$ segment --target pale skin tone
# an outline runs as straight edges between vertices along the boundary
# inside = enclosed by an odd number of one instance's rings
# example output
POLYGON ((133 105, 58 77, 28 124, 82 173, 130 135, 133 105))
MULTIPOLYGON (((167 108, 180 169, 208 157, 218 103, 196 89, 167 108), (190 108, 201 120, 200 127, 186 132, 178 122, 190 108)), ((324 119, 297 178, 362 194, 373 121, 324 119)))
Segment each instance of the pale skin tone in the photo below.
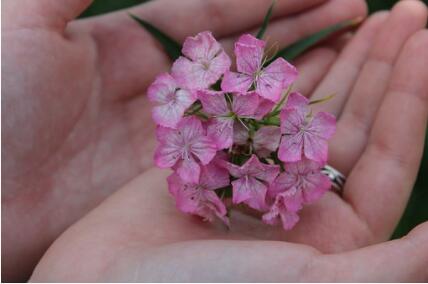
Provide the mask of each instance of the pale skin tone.
MULTIPOLYGON (((123 12, 85 20, 71 21, 92 2, 88 0, 57 1, 53 0, 2 1, 2 109, 3 113, 2 136, 2 277, 6 280, 26 280, 49 245, 56 239, 37 266, 32 277, 33 281, 384 281, 428 281, 428 224, 422 224, 403 239, 387 242, 403 212, 417 174, 422 153, 428 114, 428 69, 424 60, 428 57, 428 32, 424 30, 427 17, 426 7, 418 1, 402 1, 390 12, 377 14, 369 18, 349 41, 317 48, 295 61, 301 75, 295 88, 314 99, 336 92, 335 99, 317 107, 338 115, 338 130, 331 143, 329 163, 348 176, 343 198, 329 192, 319 202, 304 209, 299 224, 290 232, 263 224, 255 218, 237 211, 232 212, 231 229, 227 230, 219 223, 209 224, 177 212, 167 191, 165 179, 169 172, 153 168, 152 155, 155 144, 149 105, 144 92, 157 73, 167 71, 171 63, 158 44, 123 12)), ((152 22, 180 41, 202 30, 212 30, 230 52, 235 37, 259 24, 270 1, 229 0, 225 1, 159 1, 135 7, 132 12, 152 22)), ((290 0, 278 2, 267 38, 283 46, 333 23, 366 15, 363 0, 290 0)))

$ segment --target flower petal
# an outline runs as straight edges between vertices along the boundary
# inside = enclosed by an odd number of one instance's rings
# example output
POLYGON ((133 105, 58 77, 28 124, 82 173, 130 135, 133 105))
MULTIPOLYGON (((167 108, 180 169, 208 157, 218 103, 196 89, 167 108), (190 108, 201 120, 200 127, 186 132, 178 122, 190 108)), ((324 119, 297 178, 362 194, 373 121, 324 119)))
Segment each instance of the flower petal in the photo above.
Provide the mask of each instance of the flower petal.
POLYGON ((292 82, 294 82, 297 77, 297 69, 282 58, 278 58, 267 67, 263 69, 263 70, 259 77, 256 81, 256 90, 261 96, 274 102, 278 102, 284 90, 289 87, 292 82))
POLYGON ((199 182, 200 172, 200 167, 196 161, 191 157, 186 157, 180 161, 177 168, 177 172, 180 177, 183 181, 183 182, 190 183, 197 183, 199 182))
POLYGON ((269 100, 263 98, 259 98, 259 105, 254 114, 254 118, 260 120, 272 110, 275 104, 275 103, 269 100))
POLYGON ((298 92, 293 92, 288 96, 287 101, 285 107, 286 108, 297 108, 299 109, 306 108, 309 103, 309 100, 298 92))
POLYGON ((233 143, 234 143, 238 145, 244 145, 248 143, 249 135, 249 133, 247 129, 240 123, 239 122, 235 122, 233 128, 234 128, 233 137, 233 143))
POLYGON ((235 43, 235 47, 234 51, 236 56, 236 60, 237 70, 242 73, 246 74, 251 75, 255 74, 261 67, 264 49, 265 45, 264 41, 259 40, 248 34, 240 36, 239 40, 235 43))
POLYGON ((231 72, 229 71, 224 74, 221 84, 221 89, 225 92, 232 92, 245 93, 251 86, 253 82, 253 78, 251 75, 247 75, 242 73, 231 72))
POLYGON ((326 140, 317 136, 307 132, 303 136, 304 143, 304 147, 303 147, 305 157, 311 160, 316 161, 323 164, 327 161, 328 153, 328 145, 326 140))
POLYGON ((301 130, 305 125, 305 119, 306 114, 298 109, 294 108, 283 108, 280 114, 281 128, 281 133, 283 134, 290 135, 294 135, 300 132, 301 130))
POLYGON ((263 156, 267 156, 278 148, 281 137, 280 128, 275 126, 266 126, 260 128, 255 134, 253 138, 253 144, 256 151, 259 155, 263 156))
POLYGON ((279 148, 278 153, 278 157, 281 161, 286 162, 293 162, 301 160, 302 156, 304 142, 303 141, 303 135, 299 133, 298 134, 292 135, 286 135, 282 137, 279 148))
POLYGON ((205 59, 213 59, 218 53, 222 51, 222 47, 215 39, 210 31, 199 32, 195 37, 187 37, 183 44, 182 53, 187 57, 194 61, 205 59))
POLYGON ((195 155, 196 155, 203 165, 207 165, 214 157, 216 154, 217 148, 214 142, 211 138, 205 136, 195 140, 194 140, 191 146, 191 153, 195 155))
POLYGON ((266 206, 265 200, 267 188, 264 184, 256 179, 251 177, 246 176, 232 182, 233 192, 232 202, 236 204, 243 202, 252 208, 259 210, 265 210, 266 206))
POLYGON ((334 116, 332 114, 324 112, 320 112, 316 114, 315 115, 311 123, 310 127, 308 127, 307 131, 324 139, 330 139, 333 135, 335 133, 336 127, 336 120, 334 116))
POLYGON ((227 102, 225 98, 225 95, 221 92, 217 92, 206 90, 202 90, 204 91, 198 91, 198 97, 202 104, 204 111, 212 115, 224 115, 229 113, 230 111, 228 107, 227 102))
POLYGON ((252 116, 255 112, 259 104, 259 98, 257 94, 253 92, 252 92, 245 95, 237 94, 233 95, 232 110, 236 115, 241 116, 252 116))
POLYGON ((184 141, 189 143, 194 139, 202 136, 205 135, 205 131, 200 120, 193 116, 189 116, 191 117, 186 117, 181 120, 177 127, 180 134, 183 137, 184 141))
POLYGON ((320 172, 308 175, 306 179, 308 180, 307 187, 306 185, 303 189, 303 200, 308 204, 312 203, 316 201, 321 198, 324 194, 326 192, 330 189, 331 185, 331 182, 329 178, 320 172))
POLYGON ((227 170, 225 168, 221 167, 214 161, 212 161, 207 165, 202 167, 201 172, 200 181, 199 183, 205 188, 209 190, 213 190, 224 187, 230 184, 229 174, 227 170))
POLYGON ((208 126, 207 132, 209 137, 213 140, 218 150, 229 148, 233 143, 233 128, 234 122, 232 118, 224 117, 218 117, 220 118, 215 118, 211 120, 210 124, 208 126))
POLYGON ((177 84, 175 80, 172 76, 167 73, 163 73, 163 74, 158 75, 155 80, 150 86, 148 89, 147 94, 149 99, 154 102, 165 104, 169 102, 170 102, 172 94, 174 94, 177 87, 177 84))

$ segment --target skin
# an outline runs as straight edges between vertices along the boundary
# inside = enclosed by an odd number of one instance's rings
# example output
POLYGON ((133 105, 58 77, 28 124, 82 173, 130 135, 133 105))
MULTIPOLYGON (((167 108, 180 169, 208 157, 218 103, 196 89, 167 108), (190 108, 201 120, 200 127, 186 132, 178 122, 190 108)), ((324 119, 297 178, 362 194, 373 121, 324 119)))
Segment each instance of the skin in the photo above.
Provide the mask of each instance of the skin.
MULTIPOLYGON (((383 12, 370 17, 350 40, 336 42, 313 50, 295 62, 301 74, 295 88, 316 99, 335 92, 336 98, 318 107, 338 115, 338 130, 331 143, 330 163, 348 176, 343 198, 329 192, 319 202, 303 209, 300 222, 291 232, 265 225, 250 215, 237 211, 232 212, 231 229, 227 231, 220 223, 208 224, 199 219, 178 213, 166 189, 167 172, 153 168, 154 130, 145 90, 157 74, 168 70, 171 63, 158 44, 123 12, 119 12, 86 20, 71 21, 90 4, 91 0, 55 1, 55 0, 2 1, 2 56, 3 110, 2 140, 2 276, 6 281, 26 280, 43 254, 32 276, 31 281, 357 281, 428 281, 428 224, 422 224, 401 240, 387 241, 402 214, 416 177, 422 153, 428 114, 428 69, 421 58, 428 58, 428 32, 424 30, 428 13, 422 3, 414 0, 401 1, 390 13, 383 12)), ((207 1, 189 0, 185 2, 159 0, 133 8, 132 12, 152 22, 179 41, 202 30, 212 30, 230 52, 235 37, 260 23, 270 1, 207 1)), ((363 0, 335 0, 279 1, 266 36, 282 46, 339 21, 365 15, 366 8, 363 0)))

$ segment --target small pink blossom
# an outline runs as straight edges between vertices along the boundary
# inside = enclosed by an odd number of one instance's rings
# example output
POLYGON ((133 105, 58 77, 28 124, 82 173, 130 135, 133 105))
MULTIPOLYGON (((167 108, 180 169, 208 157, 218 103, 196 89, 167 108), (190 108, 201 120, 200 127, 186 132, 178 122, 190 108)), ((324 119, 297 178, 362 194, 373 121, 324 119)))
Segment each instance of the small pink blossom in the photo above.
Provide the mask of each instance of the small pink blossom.
POLYGON ((328 139, 331 138, 335 131, 335 126, 336 122, 334 116, 325 112, 319 112, 312 116, 310 112, 309 103, 308 99, 295 92, 290 94, 287 104, 282 110, 280 115, 281 125, 281 131, 283 135, 279 148, 278 155, 279 159, 285 162, 294 162, 302 159, 302 154, 307 158, 322 163, 326 163, 328 152, 328 139))
POLYGON ((209 136, 214 140, 218 149, 223 149, 228 148, 232 145, 233 141, 234 125, 239 117, 251 117, 254 113, 258 106, 259 99, 257 94, 253 93, 250 93, 246 95, 242 95, 238 94, 231 96, 231 102, 228 102, 225 96, 222 92, 204 91, 199 91, 198 96, 206 113, 213 116, 209 123, 207 131, 209 136))
POLYGON ((155 162, 158 167, 163 168, 167 168, 174 167, 177 171, 178 175, 186 182, 191 182, 195 183, 199 182, 200 168, 198 161, 204 165, 208 164, 212 160, 215 155, 217 150, 213 141, 207 137, 200 121, 193 117, 186 117, 178 124, 177 129, 158 127, 157 131, 157 135, 159 143, 155 153, 155 162))
POLYGON ((271 184, 279 172, 279 166, 265 164, 260 162, 256 155, 252 155, 250 159, 240 166, 230 163, 225 163, 225 166, 233 177, 237 179, 232 182, 233 194, 232 202, 236 204, 243 202, 252 208, 259 210, 265 210, 266 206, 266 200, 267 185, 271 184))
POLYGON ((309 204, 314 202, 321 198, 325 192, 329 190, 331 183, 328 177, 321 173, 321 168, 318 163, 310 160, 305 159, 298 162, 288 163, 285 166, 285 171, 280 174, 271 185, 268 191, 269 196, 274 196, 280 193, 283 194, 284 202, 290 210, 296 211, 301 208, 301 203, 309 204))
POLYGON ((230 182, 228 173, 226 169, 218 167, 215 163, 211 162, 210 164, 201 167, 200 179, 198 183, 186 183, 180 178, 178 174, 174 173, 168 177, 169 192, 175 197, 177 208, 183 212, 201 216, 206 220, 212 222, 216 216, 226 224, 230 224, 227 215, 226 217, 227 211, 225 205, 217 195, 214 190, 227 186, 230 182))
POLYGON ((275 152, 278 147, 281 137, 280 128, 276 126, 266 126, 262 127, 254 133, 253 137, 250 138, 248 130, 240 125, 236 125, 234 133, 234 143, 241 145, 245 145, 251 143, 252 147, 259 157, 267 157, 273 152, 275 152))
POLYGON ((274 203, 271 207, 269 211, 262 216, 262 220, 266 223, 272 225, 276 225, 280 219, 284 230, 289 230, 294 227, 295 224, 299 221, 299 217, 296 212, 292 211, 287 208, 286 199, 285 193, 281 193, 276 196, 274 203))
POLYGON ((265 42, 256 38, 249 34, 240 37, 235 44, 235 52, 238 72, 226 72, 222 81, 221 88, 226 92, 238 92, 243 93, 247 91, 255 84, 255 91, 263 97, 276 103, 280 98, 282 93, 297 77, 297 71, 295 67, 282 58, 278 58, 268 66, 263 69, 263 55, 265 46, 265 42))
POLYGON ((184 56, 179 57, 174 63, 172 67, 172 74, 181 85, 189 89, 206 89, 217 81, 230 67, 231 63, 230 59, 224 51, 220 44, 216 41, 211 32, 206 31, 198 34, 194 37, 189 37, 184 41, 182 52, 184 56))
POLYGON ((153 119, 159 125, 167 127, 175 128, 182 118, 187 108, 191 106, 196 100, 196 96, 194 93, 184 89, 179 88, 176 82, 172 76, 166 73, 165 73, 158 76, 148 89, 148 96, 150 100, 158 104, 157 106, 153 107, 152 113, 153 119))

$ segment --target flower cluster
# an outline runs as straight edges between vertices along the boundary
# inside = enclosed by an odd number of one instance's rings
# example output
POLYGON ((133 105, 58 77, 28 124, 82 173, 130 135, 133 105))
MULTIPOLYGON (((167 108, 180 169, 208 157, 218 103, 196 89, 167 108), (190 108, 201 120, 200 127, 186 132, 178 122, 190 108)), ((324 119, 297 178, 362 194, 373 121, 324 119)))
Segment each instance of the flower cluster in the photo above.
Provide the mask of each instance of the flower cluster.
POLYGON ((175 172, 168 177, 169 191, 175 199, 179 210, 202 217, 206 220, 212 221, 218 218, 229 226, 228 209, 226 205, 243 204, 262 213, 262 220, 269 224, 282 223, 284 229, 291 229, 299 219, 298 212, 304 204, 315 202, 330 188, 330 180, 320 172, 327 159, 328 141, 335 131, 335 118, 326 112, 313 113, 310 108, 311 102, 299 93, 290 91, 292 83, 297 79, 297 69, 281 57, 268 64, 264 54, 265 42, 248 34, 242 35, 235 44, 236 72, 231 71, 231 60, 210 32, 202 32, 195 36, 187 38, 183 45, 182 56, 174 62, 171 72, 159 75, 148 90, 148 96, 156 105, 153 109, 153 118, 157 125, 157 138, 159 143, 155 153, 155 164, 161 168, 172 168, 175 172))

